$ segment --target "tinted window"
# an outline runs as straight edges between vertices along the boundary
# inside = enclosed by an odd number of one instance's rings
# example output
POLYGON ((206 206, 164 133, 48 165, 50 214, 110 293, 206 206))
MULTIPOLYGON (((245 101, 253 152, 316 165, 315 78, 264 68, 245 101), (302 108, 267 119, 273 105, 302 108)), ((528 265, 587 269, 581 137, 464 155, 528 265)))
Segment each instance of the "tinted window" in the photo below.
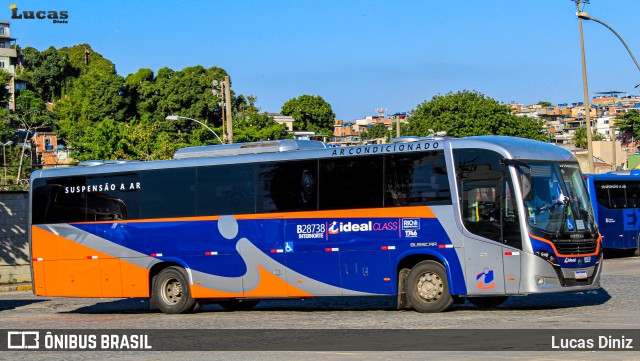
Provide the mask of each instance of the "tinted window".
POLYGON ((306 160, 302 161, 278 162, 258 164, 257 201, 257 213, 279 211, 277 212, 294 211, 317 210, 318 176, 318 160, 306 160))
POLYGON ((196 196, 195 177, 195 169, 189 168, 180 168, 176 169, 167 169, 139 172, 142 194, 140 198, 140 218, 156 218, 186 216, 195 216, 195 200, 196 196))
POLYGON ((50 180, 38 179, 34 181, 33 188, 32 222, 35 224, 52 223, 60 223, 83 222, 87 220, 87 203, 86 178, 82 176, 74 177, 58 178, 50 180))
POLYGON ((198 168, 197 175, 198 190, 197 205, 197 215, 218 215, 254 213, 256 209, 255 201, 256 199, 256 179, 255 172, 256 166, 253 164, 239 164, 235 165, 215 166, 198 168))
POLYGON ((385 206, 403 206, 451 204, 451 196, 443 150, 442 151, 424 152, 385 155, 385 206))
POLYGON ((383 207, 383 156, 375 156, 343 157, 320 160, 320 171, 319 180, 321 197, 319 206, 321 210, 336 209, 383 207))
POLYGON ((596 193, 596 197, 599 204, 607 208, 617 209, 620 208, 640 208, 640 182, 634 181, 618 181, 594 180, 594 184, 596 193))
POLYGON ((513 185, 507 168, 501 164, 502 156, 496 152, 480 149, 461 149, 454 151, 454 161, 459 192, 461 196, 460 202, 463 224, 471 232, 477 235, 521 249, 521 240, 519 218, 513 192, 513 185))
POLYGON ((135 173, 118 174, 107 176, 91 176, 87 178, 87 221, 101 221, 135 219, 139 217, 139 195, 142 190, 140 181, 135 173))

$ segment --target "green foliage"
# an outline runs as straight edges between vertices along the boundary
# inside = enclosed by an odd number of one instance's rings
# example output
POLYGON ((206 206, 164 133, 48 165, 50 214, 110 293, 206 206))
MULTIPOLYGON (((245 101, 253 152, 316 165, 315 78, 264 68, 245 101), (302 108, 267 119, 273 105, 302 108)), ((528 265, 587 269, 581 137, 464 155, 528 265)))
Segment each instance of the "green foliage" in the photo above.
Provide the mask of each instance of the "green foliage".
POLYGON ((107 75, 112 74, 116 74, 115 65, 110 61, 106 59, 100 54, 92 50, 91 46, 88 44, 82 44, 71 47, 60 48, 58 51, 68 59, 70 67, 70 76, 77 78, 87 74, 92 71, 98 74, 107 75))
POLYGON ((281 114, 292 116, 294 120, 293 126, 295 130, 302 130, 313 131, 317 133, 329 136, 333 133, 333 123, 335 115, 330 105, 320 96, 303 95, 299 97, 291 99, 282 106, 281 114))
POLYGON ((615 126, 620 132, 625 133, 632 133, 637 136, 640 132, 640 113, 637 109, 633 109, 626 112, 615 117, 615 126))
POLYGON ((18 124, 27 128, 52 128, 54 124, 54 116, 47 108, 45 103, 35 92, 28 90, 22 90, 16 98, 15 105, 14 119, 22 124, 18 124))
POLYGON ((16 136, 17 138, 17 133, 12 125, 9 117, 5 108, 0 108, 0 142, 5 143, 11 140, 15 142, 16 136))
POLYGON ((270 117, 265 114, 259 114, 256 112, 250 112, 250 114, 238 116, 233 118, 234 134, 234 142, 250 142, 264 140, 271 140, 287 138, 288 134, 287 130, 285 126, 274 121, 272 117, 270 117))
POLYGON ((586 149, 587 147, 587 137, 586 128, 584 127, 579 127, 575 132, 573 137, 572 140, 574 144, 576 147, 586 149))
POLYGON ((82 75, 74 81, 67 95, 54 104, 54 113, 62 120, 68 120, 98 122, 107 118, 111 118, 117 121, 124 121, 128 105, 128 99, 122 95, 124 87, 124 79, 115 73, 107 74, 103 74, 98 70, 94 70, 82 75))
MULTIPOLYGON (((6 86, 0 86, 0 103, 2 104, 6 104, 9 100, 10 93, 6 86)), ((1 70, 0 71, 0 84, 7 84, 10 80, 10 74, 8 73, 3 69, 1 70)))
POLYGON ((537 104, 541 106, 546 108, 547 107, 553 106, 552 105, 552 103, 547 101, 539 101, 537 104))
POLYGON ((70 78, 72 69, 66 54, 57 50, 53 46, 42 52, 30 47, 26 47, 23 52, 24 58, 24 70, 20 76, 22 80, 28 81, 30 85, 44 100, 49 101, 60 97, 67 81, 70 78))
MULTIPOLYGON (((586 128, 584 127, 579 127, 575 132, 572 140, 575 146, 579 148, 586 149, 588 142, 586 128)), ((594 129, 592 132, 592 141, 601 141, 606 138, 594 129)))
POLYGON ((383 123, 375 123, 365 132, 361 132, 361 137, 363 140, 368 139, 374 139, 386 137, 389 135, 389 131, 383 123))
POLYGON ((514 136, 539 140, 543 140, 542 127, 542 121, 518 117, 512 114, 508 107, 478 92, 465 90, 460 92, 434 96, 430 101, 425 101, 418 105, 416 109, 412 111, 408 125, 403 130, 402 135, 415 135, 420 136, 429 135, 439 131, 446 131, 448 136, 460 137, 480 135, 497 135, 514 136))
MULTIPOLYGON (((15 106, 15 112, 10 116, 13 122, 15 127, 19 127, 25 129, 25 138, 18 140, 26 143, 33 132, 45 128, 51 128, 54 123, 54 117, 47 109, 45 103, 35 92, 28 90, 24 90, 16 97, 15 106)), ((31 153, 25 160, 25 156, 27 147, 20 147, 20 153, 18 157, 18 168, 15 182, 20 188, 23 184, 20 180, 28 178, 28 174, 34 169, 31 166, 31 153), (27 174, 22 173, 26 167, 27 174)), ((28 186, 25 183, 24 188, 28 186)))
MULTIPOLYGON (((227 74, 223 69, 215 67, 206 69, 201 66, 194 66, 177 71, 167 68, 161 68, 155 76, 150 69, 141 69, 137 72, 126 77, 125 82, 125 90, 131 101, 130 113, 141 119, 147 117, 154 121, 163 121, 167 115, 175 114, 196 119, 210 125, 217 126, 221 125, 221 109, 219 105, 220 99, 212 93, 212 80, 222 81, 227 74)), ((180 123, 183 131, 189 130, 192 125, 187 120, 180 123)))
MULTIPOLYGON (((114 120, 110 117, 94 125, 83 127, 85 131, 72 140, 74 150, 73 155, 74 159, 81 161, 88 160, 101 159, 105 160, 114 159, 117 152, 121 147, 120 143, 123 137, 123 124, 114 120)), ((86 119, 84 122, 87 123, 86 119)))

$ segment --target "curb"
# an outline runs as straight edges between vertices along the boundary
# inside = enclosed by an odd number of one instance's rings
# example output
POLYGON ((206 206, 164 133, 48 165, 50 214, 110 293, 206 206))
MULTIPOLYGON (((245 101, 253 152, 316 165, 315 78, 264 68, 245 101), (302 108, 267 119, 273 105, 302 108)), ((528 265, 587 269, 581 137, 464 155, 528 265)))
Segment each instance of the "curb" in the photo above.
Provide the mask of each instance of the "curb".
POLYGON ((32 285, 29 283, 23 283, 21 284, 0 285, 0 293, 5 292, 25 291, 29 291, 32 290, 32 285))

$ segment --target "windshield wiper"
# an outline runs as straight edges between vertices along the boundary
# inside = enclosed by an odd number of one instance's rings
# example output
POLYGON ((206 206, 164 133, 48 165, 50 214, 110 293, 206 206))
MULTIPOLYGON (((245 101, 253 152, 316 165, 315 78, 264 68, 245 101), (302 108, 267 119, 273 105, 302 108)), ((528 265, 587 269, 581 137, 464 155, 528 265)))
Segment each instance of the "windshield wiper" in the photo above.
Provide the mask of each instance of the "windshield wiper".
POLYGON ((561 201, 557 201, 562 204, 562 216, 559 230, 556 234, 556 238, 562 238, 564 235, 564 229, 565 223, 567 220, 568 209, 570 209, 569 198, 567 197, 563 197, 565 198, 561 201))

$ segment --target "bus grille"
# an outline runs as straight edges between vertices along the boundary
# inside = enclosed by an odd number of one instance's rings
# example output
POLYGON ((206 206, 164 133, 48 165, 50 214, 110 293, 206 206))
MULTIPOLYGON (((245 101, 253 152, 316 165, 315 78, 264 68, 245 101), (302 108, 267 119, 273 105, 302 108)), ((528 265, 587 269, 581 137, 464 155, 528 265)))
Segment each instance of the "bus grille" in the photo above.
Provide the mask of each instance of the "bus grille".
POLYGON ((555 240, 555 246, 557 250, 560 254, 565 254, 574 255, 594 253, 597 248, 597 240, 595 239, 586 240, 581 239, 581 240, 555 240))

